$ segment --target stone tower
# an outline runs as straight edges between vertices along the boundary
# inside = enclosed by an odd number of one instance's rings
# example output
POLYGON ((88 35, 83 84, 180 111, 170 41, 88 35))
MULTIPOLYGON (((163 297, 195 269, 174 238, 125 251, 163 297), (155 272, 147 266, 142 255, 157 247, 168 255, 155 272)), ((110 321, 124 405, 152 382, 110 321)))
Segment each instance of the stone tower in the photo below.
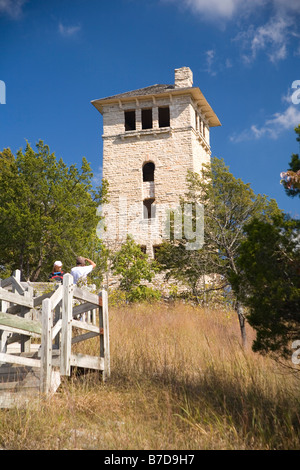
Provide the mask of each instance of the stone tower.
POLYGON ((178 207, 179 197, 185 193, 187 169, 199 173, 203 163, 208 163, 210 159, 210 128, 221 124, 199 88, 193 86, 193 73, 187 66, 175 70, 175 85, 163 85, 159 84, 92 101, 93 106, 103 115, 103 177, 109 182, 109 203, 104 209, 106 231, 102 233, 104 240, 116 249, 126 238, 127 234, 131 234, 137 243, 152 257, 155 253, 156 247, 160 245, 165 237, 165 223, 164 216, 166 210, 178 207))

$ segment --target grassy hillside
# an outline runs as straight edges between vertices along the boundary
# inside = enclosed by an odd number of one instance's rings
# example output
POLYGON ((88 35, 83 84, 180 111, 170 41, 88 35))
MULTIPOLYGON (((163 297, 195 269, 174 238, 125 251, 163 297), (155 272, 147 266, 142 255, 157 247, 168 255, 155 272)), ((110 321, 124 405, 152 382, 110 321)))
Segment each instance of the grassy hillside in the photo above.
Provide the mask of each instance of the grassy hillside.
MULTIPOLYGON (((182 304, 170 306, 155 304, 154 305, 110 309, 111 379, 104 384, 93 375, 66 381, 58 392, 50 400, 22 409, 0 410, 0 448, 9 449, 105 449, 116 450, 135 449, 164 450, 227 449, 300 449, 300 424, 299 375, 269 359, 253 353, 251 349, 252 331, 248 330, 249 345, 246 350, 241 349, 239 327, 235 313, 216 311, 207 311, 182 304)), ((86 354, 98 350, 95 340, 88 340, 86 354)), ((291 360, 287 365, 292 366, 291 360)))

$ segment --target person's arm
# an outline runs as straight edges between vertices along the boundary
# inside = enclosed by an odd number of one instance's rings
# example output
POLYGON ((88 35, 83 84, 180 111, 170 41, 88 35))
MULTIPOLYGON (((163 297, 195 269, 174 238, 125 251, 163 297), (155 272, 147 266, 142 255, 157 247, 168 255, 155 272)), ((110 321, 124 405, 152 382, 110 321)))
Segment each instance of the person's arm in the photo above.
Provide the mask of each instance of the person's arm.
POLYGON ((85 262, 86 261, 92 265, 93 269, 96 267, 96 263, 91 260, 87 258, 85 258, 85 262))

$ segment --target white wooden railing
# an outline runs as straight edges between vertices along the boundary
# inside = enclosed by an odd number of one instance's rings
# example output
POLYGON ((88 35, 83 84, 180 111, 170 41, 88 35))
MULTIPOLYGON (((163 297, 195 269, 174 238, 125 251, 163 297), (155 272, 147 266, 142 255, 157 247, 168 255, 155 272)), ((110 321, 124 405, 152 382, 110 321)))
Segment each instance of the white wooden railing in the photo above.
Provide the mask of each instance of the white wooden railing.
POLYGON ((35 297, 34 292, 35 283, 21 283, 18 270, 12 277, 1 281, 0 294, 1 309, 0 314, 0 362, 18 364, 40 368, 40 389, 42 393, 48 394, 53 388, 58 376, 70 376, 72 367, 78 367, 102 371, 103 380, 110 376, 109 334, 108 303, 106 290, 102 290, 99 295, 90 292, 86 289, 77 287, 73 283, 73 277, 69 274, 64 275, 62 285, 50 286, 51 291, 35 297), (74 352, 71 346, 99 335, 99 355, 93 356, 74 352), (21 353, 30 353, 31 338, 40 338, 40 346, 38 354, 38 358, 26 357, 21 353), (8 354, 8 345, 16 340, 20 345, 20 354, 8 354), (77 330, 85 330, 82 334, 73 336, 74 326, 77 330))

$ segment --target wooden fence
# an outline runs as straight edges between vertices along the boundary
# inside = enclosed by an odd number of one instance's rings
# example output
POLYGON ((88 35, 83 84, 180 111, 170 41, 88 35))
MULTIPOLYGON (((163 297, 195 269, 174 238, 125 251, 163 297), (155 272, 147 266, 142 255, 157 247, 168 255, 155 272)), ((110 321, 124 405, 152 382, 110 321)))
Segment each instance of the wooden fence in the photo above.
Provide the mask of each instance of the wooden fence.
MULTIPOLYGON (((73 284, 73 277, 69 274, 64 275, 62 285, 48 283, 48 292, 36 295, 38 283, 20 283, 20 272, 16 271, 14 276, 1 281, 0 294, 1 309, 0 314, 0 363, 10 364, 18 364, 23 366, 39 368, 40 372, 40 393, 48 394, 57 388, 56 384, 60 383, 60 376, 70 376, 72 368, 76 367, 101 371, 104 380, 110 376, 109 333, 108 308, 107 292, 103 289, 99 295, 90 292, 84 288, 80 288, 73 284), (96 336, 99 336, 99 355, 95 356, 73 352, 72 346, 96 336), (12 343, 20 345, 20 353, 10 353, 9 348, 12 343), (37 342, 39 343, 37 358, 31 354, 32 345, 37 342)), ((1 367, 0 369, 0 391, 1 389, 1 367)))

